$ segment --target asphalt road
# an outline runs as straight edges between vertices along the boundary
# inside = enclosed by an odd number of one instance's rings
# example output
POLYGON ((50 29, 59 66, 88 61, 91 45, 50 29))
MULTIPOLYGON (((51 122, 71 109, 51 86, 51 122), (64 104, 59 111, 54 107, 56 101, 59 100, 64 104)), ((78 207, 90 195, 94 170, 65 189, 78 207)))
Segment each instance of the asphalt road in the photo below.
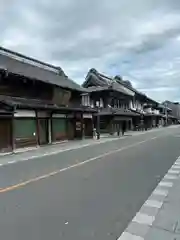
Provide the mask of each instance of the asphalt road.
POLYGON ((116 240, 121 234, 136 213, 149 196, 158 183, 176 159, 180 154, 180 128, 172 128, 146 134, 121 140, 95 145, 50 156, 0 167, 0 239, 5 240, 55 240, 60 239, 71 240, 87 240, 91 239, 104 240, 116 240))

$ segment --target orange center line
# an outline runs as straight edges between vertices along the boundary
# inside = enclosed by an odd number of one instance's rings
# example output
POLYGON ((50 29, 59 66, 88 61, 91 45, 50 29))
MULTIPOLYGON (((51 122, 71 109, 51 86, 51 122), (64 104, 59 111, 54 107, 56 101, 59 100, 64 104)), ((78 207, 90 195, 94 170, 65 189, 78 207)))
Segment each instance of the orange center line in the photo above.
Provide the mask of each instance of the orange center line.
POLYGON ((3 193, 8 192, 13 190, 18 189, 32 183, 37 182, 43 179, 50 178, 48 177, 54 176, 60 173, 73 168, 78 167, 90 162, 96 161, 97 159, 101 159, 109 155, 117 153, 121 151, 126 150, 130 148, 135 147, 142 144, 146 143, 146 142, 154 140, 158 138, 159 137, 152 137, 152 138, 141 141, 131 145, 107 152, 92 158, 90 158, 81 162, 78 162, 72 165, 70 165, 64 168, 48 173, 44 175, 39 176, 28 180, 14 185, 3 188, 0 188, 0 193, 3 193))

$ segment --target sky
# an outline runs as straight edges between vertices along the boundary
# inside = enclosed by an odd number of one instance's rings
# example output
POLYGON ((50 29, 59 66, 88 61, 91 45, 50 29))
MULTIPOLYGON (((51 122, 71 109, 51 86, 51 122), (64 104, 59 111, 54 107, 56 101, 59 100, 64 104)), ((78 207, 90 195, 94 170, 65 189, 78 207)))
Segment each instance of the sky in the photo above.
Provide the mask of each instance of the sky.
POLYGON ((22 0, 0 0, 0 45, 10 49, 38 59, 61 67, 69 77, 80 84, 82 84, 89 69, 94 68, 108 76, 121 75, 123 79, 132 81, 134 87, 145 93, 150 97, 160 102, 165 100, 180 101, 180 0, 69 0, 32 0, 28 1, 22 0))

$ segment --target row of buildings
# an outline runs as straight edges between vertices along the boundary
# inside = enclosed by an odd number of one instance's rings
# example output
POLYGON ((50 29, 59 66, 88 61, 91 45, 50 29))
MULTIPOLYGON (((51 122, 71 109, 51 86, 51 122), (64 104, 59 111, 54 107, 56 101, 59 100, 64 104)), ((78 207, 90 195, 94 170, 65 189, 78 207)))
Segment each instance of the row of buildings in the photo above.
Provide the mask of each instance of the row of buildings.
POLYGON ((12 151, 18 148, 30 146, 37 146, 65 140, 81 139, 91 137, 93 137, 95 127, 97 133, 108 133, 113 134, 121 132, 122 128, 134 130, 147 129, 161 125, 167 124, 177 123, 178 117, 172 115, 172 109, 151 99, 133 87, 129 81, 124 81, 118 76, 111 78, 104 75, 93 69, 89 71, 82 87, 70 79, 63 71, 60 67, 56 67, 9 50, 0 47, 0 152, 12 151))

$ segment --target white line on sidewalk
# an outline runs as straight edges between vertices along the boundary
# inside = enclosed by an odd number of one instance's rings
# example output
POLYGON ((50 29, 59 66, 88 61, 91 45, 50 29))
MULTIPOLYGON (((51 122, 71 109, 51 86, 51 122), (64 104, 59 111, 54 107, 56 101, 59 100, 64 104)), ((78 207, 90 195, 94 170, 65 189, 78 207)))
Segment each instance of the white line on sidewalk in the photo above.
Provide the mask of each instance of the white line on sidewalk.
POLYGON ((119 240, 143 240, 147 239, 145 237, 150 229, 149 226, 152 226, 155 220, 158 213, 162 207, 166 198, 167 197, 169 193, 168 189, 169 189, 173 186, 173 182, 163 180, 166 179, 170 179, 174 180, 178 179, 178 177, 179 171, 175 170, 172 170, 173 168, 179 160, 177 160, 174 164, 164 177, 161 182, 160 182, 147 200, 143 205, 139 211, 129 224, 128 226, 122 234, 118 239, 119 240), (152 213, 152 215, 144 214, 143 209, 142 211, 143 207, 144 206, 148 207, 150 211, 148 212, 151 212, 151 208, 158 208, 158 211, 154 212, 154 216, 152 213), (131 231, 132 231, 130 227, 134 221, 137 224, 132 233, 131 231), (164 199, 163 201, 159 201, 156 199, 159 199, 158 195, 165 198, 164 199), (170 174, 174 174, 175 175, 170 175, 170 174))
POLYGON ((154 200, 148 200, 145 202, 145 206, 147 206, 157 208, 161 208, 163 203, 163 202, 158 201, 154 200))
POLYGON ((166 179, 170 180, 174 180, 178 178, 178 177, 179 176, 175 175, 166 174, 164 178, 166 181, 166 179))
POLYGON ((172 187, 173 186, 173 182, 163 181, 161 181, 158 185, 161 187, 172 187))
POLYGON ((155 217, 154 216, 150 216, 146 214, 138 212, 135 217, 134 217, 132 221, 140 224, 143 224, 151 226, 153 222, 155 219, 155 217))
POLYGON ((179 174, 180 172, 179 170, 169 170, 168 173, 171 174, 179 174))
POLYGON ((174 169, 180 169, 180 165, 175 165, 171 168, 174 169))
POLYGON ((161 189, 159 188, 158 190, 158 188, 154 190, 153 194, 156 195, 167 196, 168 194, 168 190, 161 189))
POLYGON ((144 238, 139 237, 141 236, 136 236, 127 232, 124 232, 120 238, 117 240, 144 240, 144 238))

